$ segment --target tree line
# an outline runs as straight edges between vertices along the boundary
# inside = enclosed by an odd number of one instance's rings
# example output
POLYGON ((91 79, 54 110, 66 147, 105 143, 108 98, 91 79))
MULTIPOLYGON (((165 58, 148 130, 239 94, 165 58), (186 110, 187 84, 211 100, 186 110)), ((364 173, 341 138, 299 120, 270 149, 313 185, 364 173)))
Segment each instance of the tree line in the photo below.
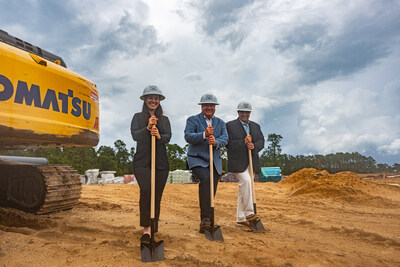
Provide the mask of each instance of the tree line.
POLYGON ((387 164, 377 164, 375 160, 370 156, 366 157, 357 152, 348 153, 338 152, 334 154, 333 153, 325 155, 307 155, 309 156, 299 155, 294 156, 286 154, 281 154, 281 147, 279 143, 282 139, 282 136, 277 134, 269 134, 267 141, 269 144, 260 157, 261 166, 266 167, 271 167, 275 166, 281 168, 283 173, 287 175, 295 172, 303 168, 313 168, 326 170, 330 173, 335 173, 343 171, 350 171, 358 173, 390 172, 400 172, 400 164, 396 163, 391 166, 387 164))
MULTIPOLYGON (((263 151, 260 157, 260 162, 262 167, 280 167, 284 175, 289 175, 303 168, 320 168, 326 170, 330 173, 334 173, 342 171, 350 171, 358 173, 364 173, 400 171, 400 164, 396 163, 391 166, 387 164, 377 164, 373 158, 364 156, 357 152, 349 153, 345 153, 339 152, 334 154, 320 155, 297 155, 295 156, 281 153, 280 141, 282 140, 282 136, 274 133, 268 135, 267 141, 269 144, 263 151)), ((113 147, 107 146, 102 146, 94 148, 83 148, 79 147, 73 148, 41 148, 17 150, 8 150, 0 151, 0 155, 39 157, 43 157, 48 159, 50 164, 64 164, 71 165, 81 174, 90 169, 100 169, 100 171, 106 171, 111 170, 116 171, 116 175, 120 176, 133 173, 133 168, 132 163, 136 148, 132 147, 129 150, 123 141, 116 140, 113 147)), ((186 156, 188 144, 181 148, 178 144, 166 144, 167 153, 171 171, 178 169, 186 169, 186 156)), ((222 148, 222 163, 224 172, 227 172, 227 157, 226 148, 222 148)))

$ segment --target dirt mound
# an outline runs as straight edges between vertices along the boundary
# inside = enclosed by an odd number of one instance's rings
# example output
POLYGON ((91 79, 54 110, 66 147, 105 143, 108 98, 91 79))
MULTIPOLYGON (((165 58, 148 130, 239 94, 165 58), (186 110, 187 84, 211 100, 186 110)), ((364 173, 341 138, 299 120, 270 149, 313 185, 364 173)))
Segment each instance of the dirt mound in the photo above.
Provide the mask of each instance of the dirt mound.
POLYGON ((321 171, 311 168, 305 168, 294 173, 281 181, 280 183, 286 185, 291 186, 290 196, 305 196, 315 198, 330 198, 338 200, 343 200, 347 202, 355 202, 353 201, 362 202, 379 202, 386 201, 381 197, 377 197, 369 194, 370 191, 375 190, 376 185, 368 181, 364 181, 355 173, 347 171, 334 174, 329 174, 326 170, 321 171))
POLYGON ((360 185, 365 185, 365 182, 361 180, 357 174, 349 171, 336 173, 337 174, 330 174, 326 170, 320 171, 313 168, 305 168, 292 174, 281 181, 281 183, 286 184, 292 184, 304 182, 317 181, 323 181, 326 183, 335 183, 352 186, 356 187, 360 185))
POLYGON ((44 229, 55 225, 53 221, 43 216, 36 215, 13 209, 0 207, 0 229, 4 229, 8 227, 24 227, 32 229, 44 229))

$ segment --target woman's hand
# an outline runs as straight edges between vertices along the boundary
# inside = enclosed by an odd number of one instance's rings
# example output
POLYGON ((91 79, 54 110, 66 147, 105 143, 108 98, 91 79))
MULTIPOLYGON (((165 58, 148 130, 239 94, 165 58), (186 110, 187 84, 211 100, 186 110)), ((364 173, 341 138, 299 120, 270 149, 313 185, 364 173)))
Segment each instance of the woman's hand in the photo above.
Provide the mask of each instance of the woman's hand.
POLYGON ((158 118, 153 115, 149 118, 148 123, 147 129, 150 131, 151 131, 152 127, 157 125, 157 122, 158 118))
POLYGON ((161 138, 160 134, 159 132, 157 128, 158 127, 153 127, 150 132, 152 136, 155 136, 159 141, 161 138))

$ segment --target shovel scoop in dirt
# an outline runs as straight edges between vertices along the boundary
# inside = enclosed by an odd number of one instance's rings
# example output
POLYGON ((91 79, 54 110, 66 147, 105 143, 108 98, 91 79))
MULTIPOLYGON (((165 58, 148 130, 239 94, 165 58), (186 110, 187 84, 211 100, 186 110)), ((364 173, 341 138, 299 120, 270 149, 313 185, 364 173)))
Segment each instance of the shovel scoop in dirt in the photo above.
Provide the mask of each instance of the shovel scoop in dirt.
MULTIPOLYGON (((253 203, 254 213, 257 214, 256 207, 255 189, 254 186, 254 175, 253 170, 252 157, 251 150, 248 150, 249 158, 249 170, 251 179, 252 195, 253 203)), ((264 231, 265 231, 265 229, 260 219, 256 219, 258 220, 253 220, 249 221, 249 223, 253 231, 253 232, 264 231)))
POLYGON ((222 235, 222 232, 219 226, 215 226, 214 223, 214 180, 213 173, 214 175, 213 164, 213 149, 211 144, 209 145, 210 163, 210 193, 211 203, 210 201, 211 207, 211 227, 209 228, 204 229, 204 233, 206 238, 211 241, 220 241, 224 242, 224 239, 222 235))
POLYGON ((141 242, 141 262, 151 262, 160 261, 164 260, 164 241, 155 241, 154 237, 156 226, 157 220, 155 217, 155 136, 151 136, 151 195, 151 221, 150 225, 151 229, 151 236, 150 243, 148 244, 141 242))
POLYGON ((151 262, 160 261, 164 260, 164 241, 155 241, 154 236, 154 229, 156 221, 156 219, 151 219, 151 240, 149 244, 143 243, 141 243, 141 261, 144 262, 151 262))

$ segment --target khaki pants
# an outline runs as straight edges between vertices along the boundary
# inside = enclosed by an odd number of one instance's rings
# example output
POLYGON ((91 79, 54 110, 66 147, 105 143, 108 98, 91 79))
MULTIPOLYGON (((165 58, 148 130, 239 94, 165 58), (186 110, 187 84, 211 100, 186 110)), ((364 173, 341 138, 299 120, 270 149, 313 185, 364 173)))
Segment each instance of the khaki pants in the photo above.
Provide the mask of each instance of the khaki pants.
POLYGON ((237 222, 245 222, 246 220, 246 216, 248 216, 254 213, 252 195, 251 178, 249 170, 249 168, 247 168, 244 172, 240 173, 233 173, 239 180, 239 187, 237 207, 237 222))

